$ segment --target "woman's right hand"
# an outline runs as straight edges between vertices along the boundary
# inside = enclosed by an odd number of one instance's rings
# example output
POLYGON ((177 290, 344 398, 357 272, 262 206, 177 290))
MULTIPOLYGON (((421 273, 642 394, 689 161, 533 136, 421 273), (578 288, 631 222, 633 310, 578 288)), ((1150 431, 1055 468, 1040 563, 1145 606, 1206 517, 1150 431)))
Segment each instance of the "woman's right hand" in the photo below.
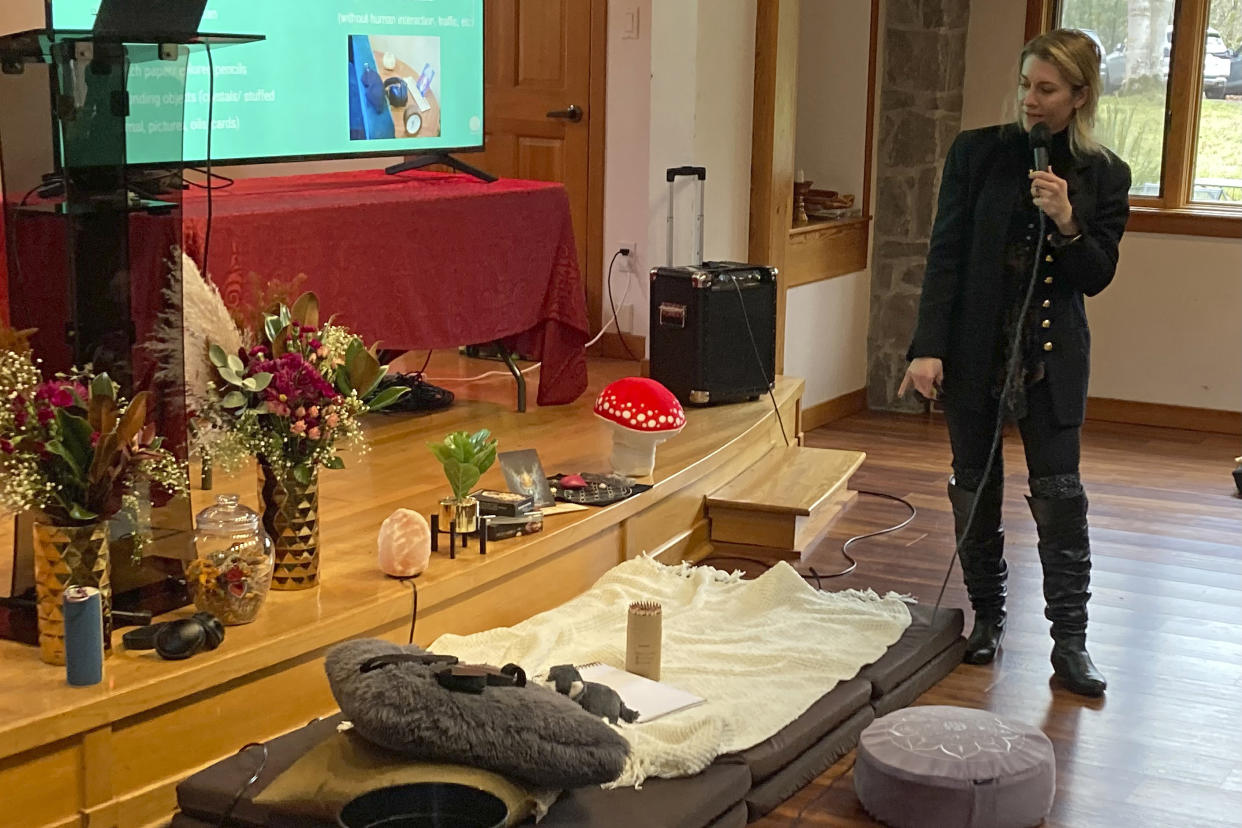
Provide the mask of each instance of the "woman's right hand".
POLYGON ((898 396, 904 396, 912 387, 927 399, 937 399, 938 391, 943 379, 943 365, 941 359, 932 357, 921 357, 912 360, 903 379, 898 391, 898 396))

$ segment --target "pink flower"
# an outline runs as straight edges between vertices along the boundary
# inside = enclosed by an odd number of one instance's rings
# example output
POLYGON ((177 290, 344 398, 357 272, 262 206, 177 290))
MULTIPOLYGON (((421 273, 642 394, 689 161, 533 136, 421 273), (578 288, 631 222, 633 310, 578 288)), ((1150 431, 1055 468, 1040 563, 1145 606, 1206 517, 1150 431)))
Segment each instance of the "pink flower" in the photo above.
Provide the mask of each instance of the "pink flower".
POLYGON ((313 427, 307 432, 307 436, 312 440, 319 440, 321 436, 321 431, 319 427, 313 427))
MULTIPOLYGON (((312 338, 309 344, 311 349, 317 352, 324 348, 323 344, 319 339, 312 338)), ((323 353, 318 354, 323 357, 324 353, 323 353)))
POLYGON ((37 419, 40 425, 46 425, 54 419, 54 411, 50 408, 39 408, 36 413, 37 419))
POLYGON ((325 358, 329 355, 329 351, 325 346, 321 346, 315 350, 316 355, 321 358, 325 358))
POLYGON ((0 451, 6 454, 13 454, 16 449, 13 443, 7 439, 0 439, 0 451))
POLYGON ((298 406, 294 411, 294 416, 300 419, 306 416, 306 410, 304 406, 298 406))
POLYGON ((295 434, 301 435, 307 431, 305 421, 299 420, 292 424, 291 431, 295 434))
POLYGON ((332 413, 334 414, 329 414, 325 421, 327 426, 330 428, 335 428, 339 424, 340 420, 338 414, 332 413))
POLYGON ((310 416, 315 418, 319 417, 320 411, 320 407, 316 405, 312 405, 309 410, 310 416))

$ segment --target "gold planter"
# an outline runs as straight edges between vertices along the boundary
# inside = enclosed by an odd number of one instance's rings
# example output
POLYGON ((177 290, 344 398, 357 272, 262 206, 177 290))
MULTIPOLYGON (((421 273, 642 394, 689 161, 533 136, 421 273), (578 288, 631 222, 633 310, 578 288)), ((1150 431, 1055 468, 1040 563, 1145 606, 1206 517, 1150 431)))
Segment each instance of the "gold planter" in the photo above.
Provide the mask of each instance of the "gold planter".
POLYGON ((83 526, 57 526, 35 522, 33 528, 39 642, 42 660, 48 664, 65 665, 63 594, 66 587, 72 585, 97 587, 100 591, 102 604, 103 638, 106 656, 111 655, 111 605, 112 597, 107 522, 100 522, 83 526))
POLYGON ((294 479, 279 476, 262 460, 259 465, 259 485, 263 527, 273 541, 275 561, 271 585, 272 590, 297 590, 315 587, 319 582, 319 539, 318 468, 313 469, 309 483, 305 486, 294 479))
POLYGON ((451 526, 457 534, 466 534, 474 532, 478 529, 479 505, 477 500, 469 495, 463 499, 449 498, 440 500, 439 523, 443 532, 451 526))

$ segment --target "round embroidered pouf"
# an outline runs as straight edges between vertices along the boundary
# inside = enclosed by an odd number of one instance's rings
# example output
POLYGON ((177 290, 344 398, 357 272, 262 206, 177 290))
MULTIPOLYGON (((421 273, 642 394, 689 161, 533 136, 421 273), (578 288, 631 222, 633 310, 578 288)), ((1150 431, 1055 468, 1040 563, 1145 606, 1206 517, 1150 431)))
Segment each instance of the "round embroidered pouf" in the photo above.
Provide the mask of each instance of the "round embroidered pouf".
POLYGON ((1050 811, 1055 793, 1055 759, 1050 739, 1036 727, 1009 721, 987 711, 947 706, 925 706, 902 709, 875 720, 860 736, 853 782, 862 805, 874 818, 894 828, 1026 828, 1040 824, 1050 811))

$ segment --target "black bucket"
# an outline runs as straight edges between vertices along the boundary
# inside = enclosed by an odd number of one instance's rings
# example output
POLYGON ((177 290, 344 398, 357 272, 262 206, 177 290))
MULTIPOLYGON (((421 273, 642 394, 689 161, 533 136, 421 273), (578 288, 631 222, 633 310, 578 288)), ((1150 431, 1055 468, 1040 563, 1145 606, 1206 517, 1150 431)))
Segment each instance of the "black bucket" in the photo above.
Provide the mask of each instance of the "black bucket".
POLYGON ((503 828, 508 816, 508 808, 500 798, 488 792, 462 784, 430 782, 400 785, 374 790, 350 800, 340 811, 338 821, 341 828, 503 828))

